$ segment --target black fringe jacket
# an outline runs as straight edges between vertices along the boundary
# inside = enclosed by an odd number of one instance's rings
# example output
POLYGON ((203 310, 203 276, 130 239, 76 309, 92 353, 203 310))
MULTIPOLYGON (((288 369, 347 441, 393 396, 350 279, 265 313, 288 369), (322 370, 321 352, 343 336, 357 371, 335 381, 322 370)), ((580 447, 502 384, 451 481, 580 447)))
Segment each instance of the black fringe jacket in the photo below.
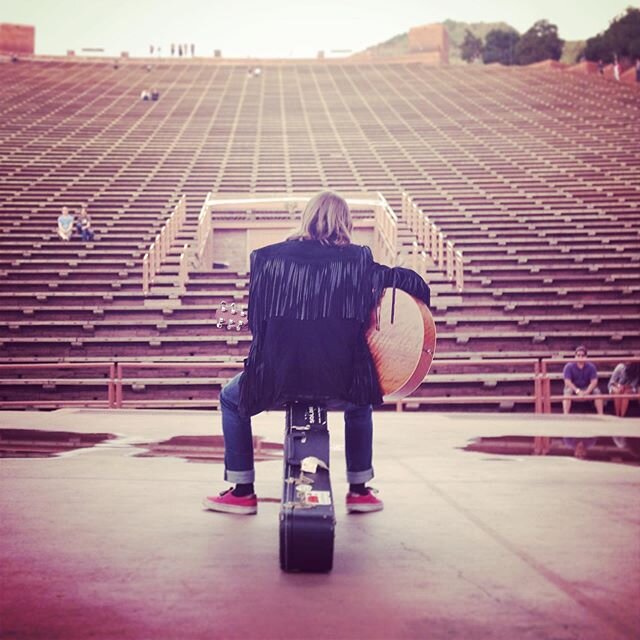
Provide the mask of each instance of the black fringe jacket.
POLYGON ((255 250, 251 255, 248 321, 253 338, 240 385, 240 413, 246 416, 279 406, 290 400, 344 400, 359 405, 382 403, 382 396, 375 369, 365 336, 372 311, 386 287, 397 287, 430 304, 429 287, 419 275, 409 269, 386 267, 374 261, 369 247, 360 245, 328 246, 316 241, 295 241, 283 242, 255 250))

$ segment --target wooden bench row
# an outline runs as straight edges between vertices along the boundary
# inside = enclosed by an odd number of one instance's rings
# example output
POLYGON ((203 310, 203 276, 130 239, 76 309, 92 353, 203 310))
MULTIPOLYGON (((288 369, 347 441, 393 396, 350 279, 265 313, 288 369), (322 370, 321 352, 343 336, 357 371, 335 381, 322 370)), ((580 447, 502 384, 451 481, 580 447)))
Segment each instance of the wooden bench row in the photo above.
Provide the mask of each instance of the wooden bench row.
MULTIPOLYGON (((139 357, 162 353, 178 358, 185 355, 200 355, 246 354, 251 337, 243 332, 215 330, 208 335, 202 335, 198 332, 166 335, 160 330, 153 333, 134 334, 130 331, 114 335, 94 336, 90 330, 84 335, 67 336, 61 335, 33 336, 3 336, 0 340, 0 346, 5 358, 86 356, 109 356, 115 359, 125 356, 139 357)), ((506 352, 534 353, 541 357, 561 351, 569 351, 579 343, 586 343, 590 348, 611 352, 640 349, 640 335, 633 329, 611 331, 575 330, 567 330, 544 333, 535 331, 491 332, 462 332, 454 330, 449 333, 444 330, 439 333, 438 348, 442 355, 467 349, 470 355, 482 353, 497 357, 506 352)))

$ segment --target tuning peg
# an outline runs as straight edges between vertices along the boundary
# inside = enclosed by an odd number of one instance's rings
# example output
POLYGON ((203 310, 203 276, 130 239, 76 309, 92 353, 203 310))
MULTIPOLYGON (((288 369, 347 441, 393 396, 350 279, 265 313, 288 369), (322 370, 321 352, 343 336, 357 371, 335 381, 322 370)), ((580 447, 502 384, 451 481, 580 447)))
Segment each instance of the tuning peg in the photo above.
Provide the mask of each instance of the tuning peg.
POLYGON ((241 320, 239 320, 236 324, 236 330, 240 332, 245 323, 241 320))
POLYGON ((237 313, 236 308, 236 306, 235 302, 232 302, 230 305, 230 312, 231 314, 235 314, 237 313))
POLYGON ((240 311, 240 315, 241 317, 245 317, 247 316, 247 312, 245 308, 241 308, 240 311))
POLYGON ((221 301, 219 305, 219 308, 220 312, 225 313, 227 310, 226 302, 225 301, 221 301))
POLYGON ((235 328, 235 322, 233 319, 229 319, 227 323, 227 330, 231 330, 235 328))
POLYGON ((216 324, 216 328, 221 329, 226 323, 227 322, 223 318, 219 317, 221 318, 217 318, 216 324))

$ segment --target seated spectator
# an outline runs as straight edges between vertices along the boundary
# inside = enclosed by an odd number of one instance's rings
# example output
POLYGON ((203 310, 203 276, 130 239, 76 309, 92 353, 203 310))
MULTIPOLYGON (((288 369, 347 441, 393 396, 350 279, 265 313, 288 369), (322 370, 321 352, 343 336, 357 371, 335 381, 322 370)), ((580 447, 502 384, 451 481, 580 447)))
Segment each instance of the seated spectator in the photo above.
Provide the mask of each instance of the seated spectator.
MULTIPOLYGON (((580 396, 597 395, 601 393, 597 385, 598 377, 597 370, 594 364, 586 360, 587 354, 586 347, 581 345, 576 348, 575 355, 575 360, 566 364, 563 371, 564 387, 563 413, 567 414, 570 412, 572 402, 570 398, 573 395, 580 396)), ((602 399, 596 398, 594 402, 598 414, 603 414, 603 410, 604 404, 602 399)))
POLYGON ((81 236, 83 241, 93 241, 94 237, 94 232, 91 226, 91 221, 86 208, 86 205, 82 205, 79 217, 76 223, 76 227, 81 236))
MULTIPOLYGON (((580 397, 601 394, 600 390, 597 386, 598 378, 597 370, 594 364, 586 360, 587 348, 580 344, 575 351, 575 360, 565 365, 563 372, 564 385, 563 414, 569 414, 572 402, 570 398, 574 395, 580 397)), ((575 457, 582 459, 586 457, 588 448, 594 445, 597 438, 586 438, 582 439, 570 438, 564 438, 564 443, 573 448, 575 457)), ((598 414, 602 415, 604 411, 604 401, 600 398, 595 398, 594 403, 598 414)))
POLYGON ((613 397, 615 415, 619 417, 624 417, 627 413, 629 402, 629 398, 622 398, 617 396, 625 394, 638 393, 638 389, 640 377, 640 362, 630 362, 626 363, 619 363, 614 369, 608 384, 608 388, 609 392, 613 397))
POLYGON ((159 97, 160 93, 159 92, 156 88, 153 88, 151 91, 150 96, 152 101, 157 101, 159 97))
POLYGON ((148 90, 144 89, 141 93, 141 100, 145 101, 150 100, 151 96, 150 92, 148 90))
POLYGON ((66 241, 70 240, 73 234, 74 216, 69 213, 68 207, 62 207, 62 214, 58 218, 57 222, 58 222, 57 232, 61 239, 66 241))

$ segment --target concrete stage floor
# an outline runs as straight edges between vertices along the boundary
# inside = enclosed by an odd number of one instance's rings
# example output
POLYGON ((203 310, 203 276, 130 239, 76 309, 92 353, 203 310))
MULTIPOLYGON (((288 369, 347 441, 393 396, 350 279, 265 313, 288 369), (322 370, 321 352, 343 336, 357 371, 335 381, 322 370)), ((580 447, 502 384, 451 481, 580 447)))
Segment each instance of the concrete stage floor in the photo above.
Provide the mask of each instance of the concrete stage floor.
MULTIPOLYGON (((160 441, 175 435, 221 434, 219 413, 67 410, 50 413, 0 412, 0 428, 105 432, 120 436, 102 444, 50 458, 0 460, 0 637, 56 639, 314 639, 588 639, 640 638, 640 465, 616 462, 580 461, 568 456, 510 455, 463 451, 471 437, 521 435, 640 435, 640 419, 590 416, 529 416, 492 414, 376 413, 375 449, 376 485, 386 505, 381 513, 347 515, 344 506, 345 485, 341 418, 331 413, 333 486, 337 507, 336 548, 333 572, 326 574, 284 574, 277 563, 281 460, 257 462, 258 516, 234 516, 202 511, 201 498, 224 489, 221 463, 193 463, 177 457, 137 457, 136 442, 160 441)), ((282 441, 283 413, 269 413, 256 418, 254 432, 269 441, 282 441)))

